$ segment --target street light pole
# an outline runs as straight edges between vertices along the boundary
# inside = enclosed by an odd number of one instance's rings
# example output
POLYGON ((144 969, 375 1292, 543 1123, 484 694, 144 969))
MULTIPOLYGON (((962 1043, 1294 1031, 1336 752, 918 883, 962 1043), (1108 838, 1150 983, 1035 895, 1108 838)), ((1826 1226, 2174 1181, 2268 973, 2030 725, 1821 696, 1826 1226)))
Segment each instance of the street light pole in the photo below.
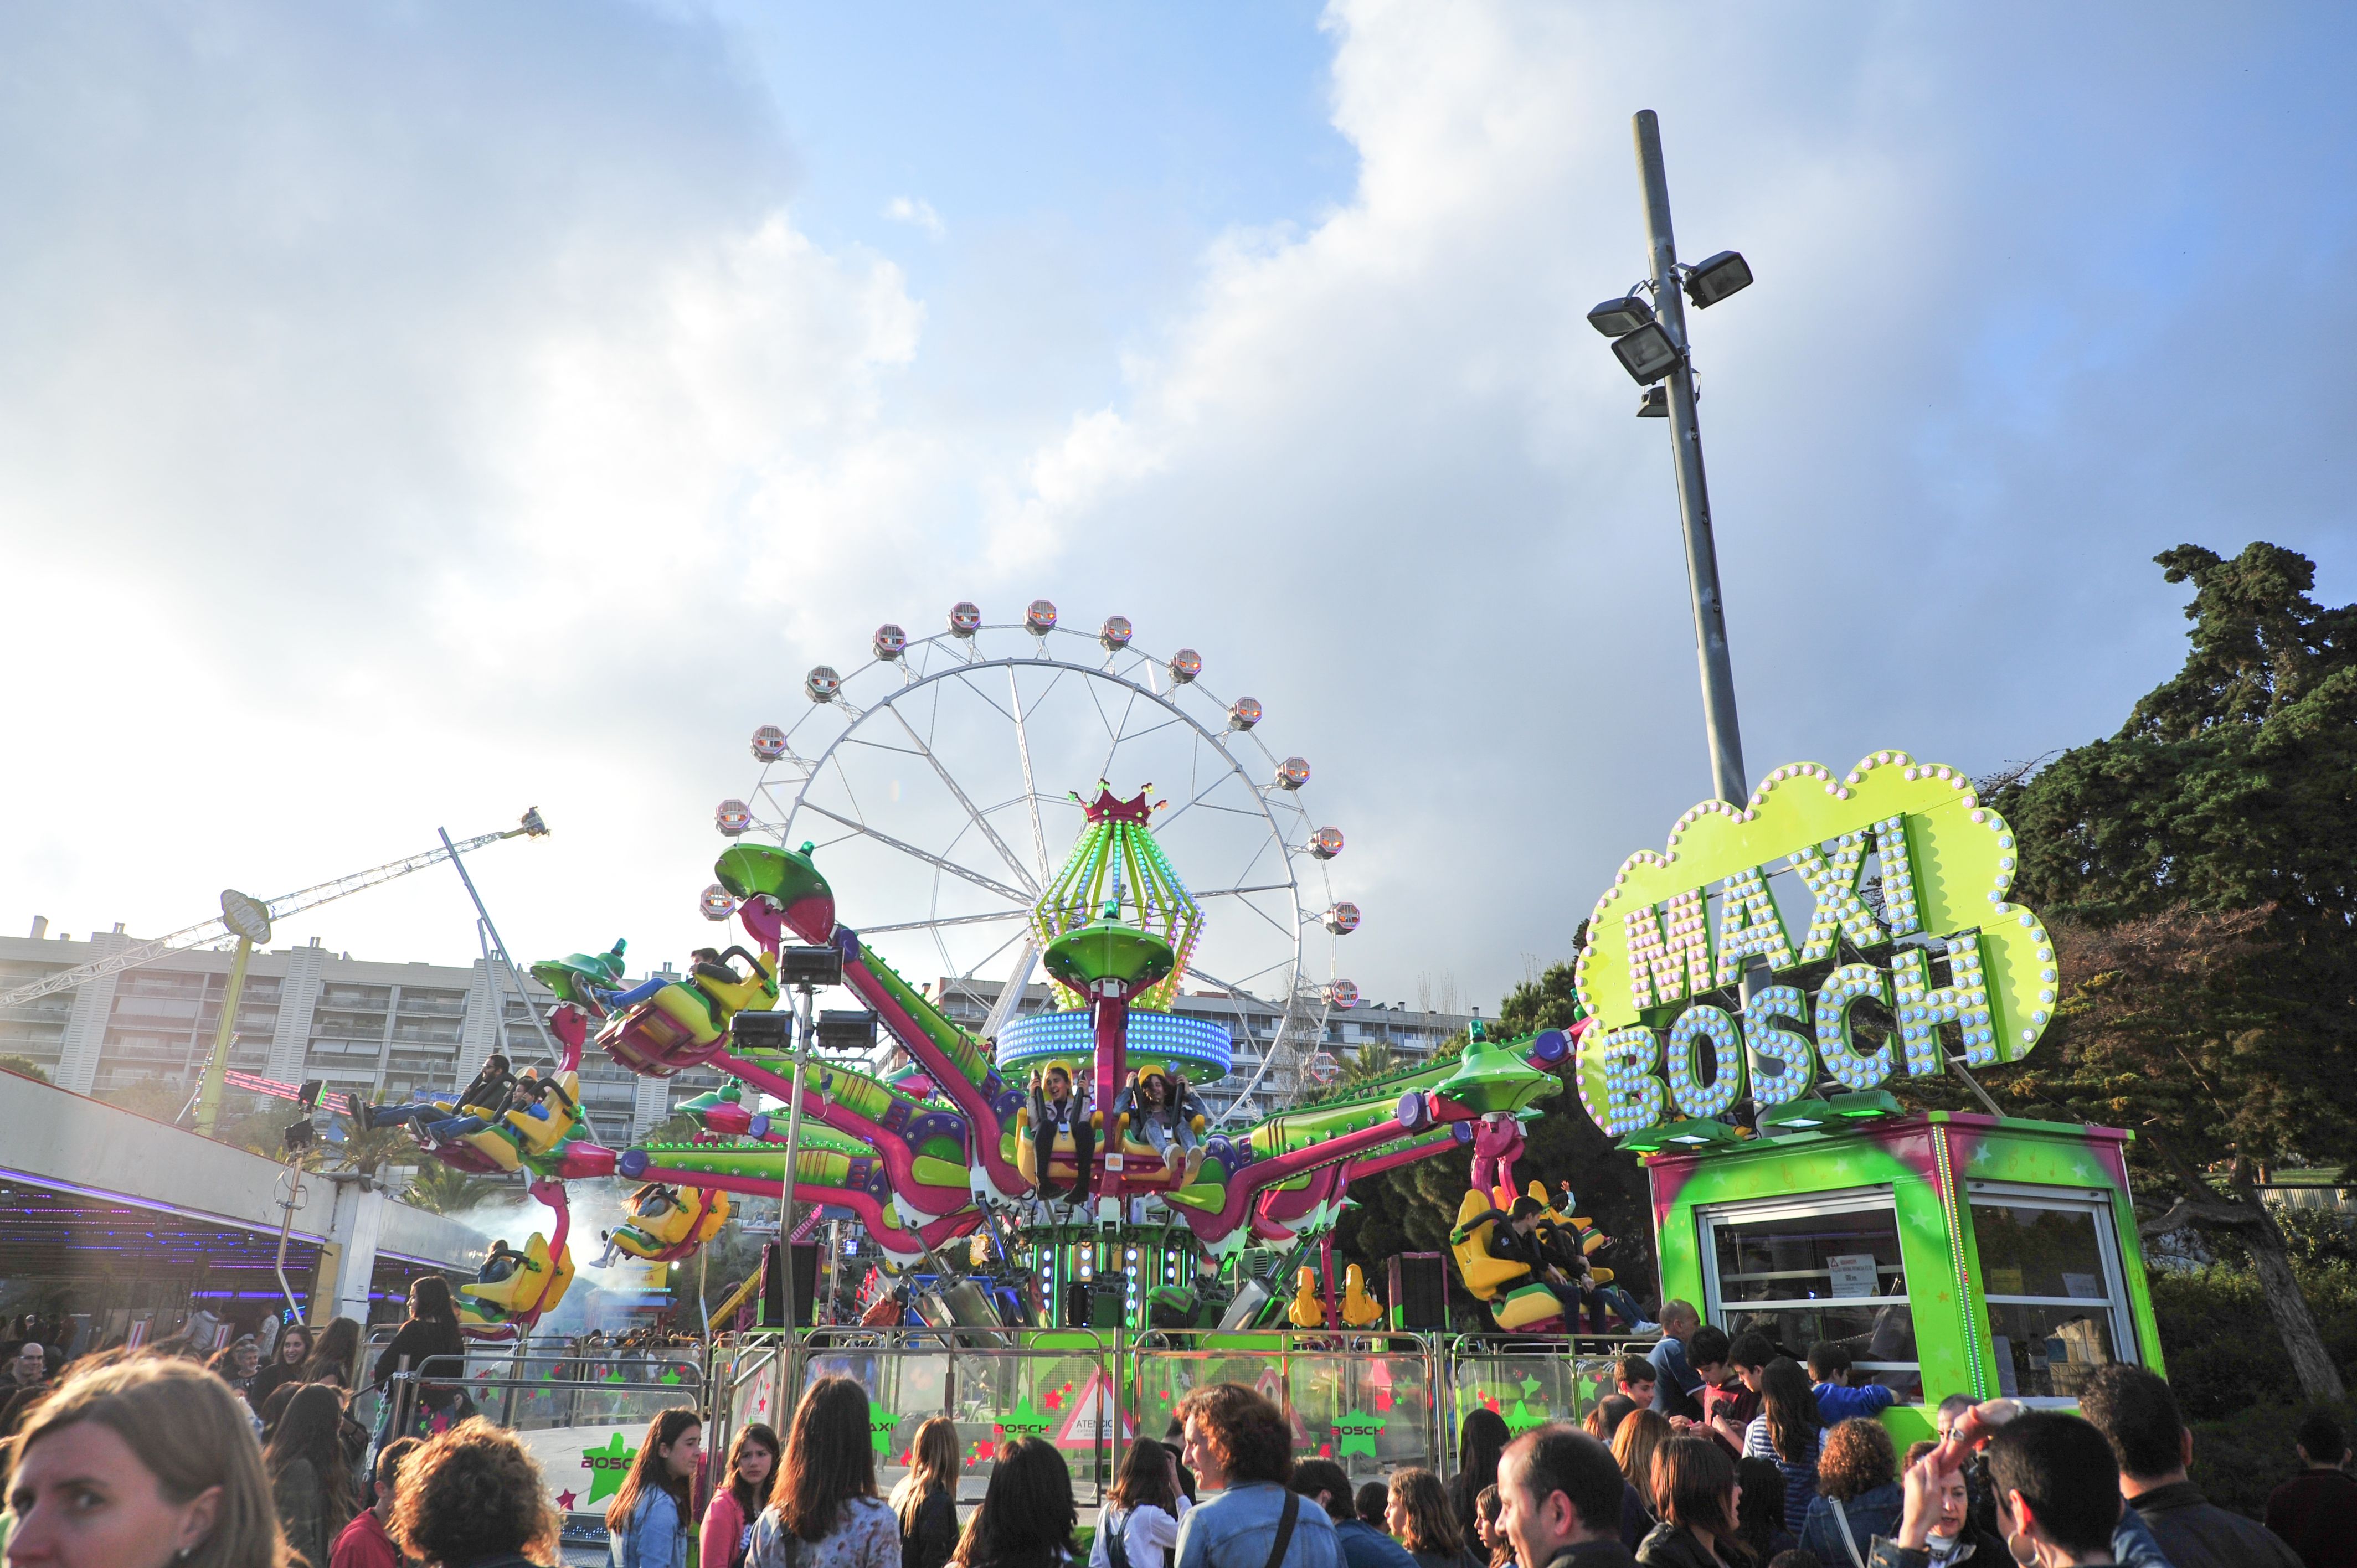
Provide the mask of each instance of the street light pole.
POLYGON ((1668 417, 1673 439, 1714 787, 1717 797, 1739 809, 1749 800, 1749 787, 1744 764, 1695 399, 1687 336, 1657 115, 1649 109, 1633 116, 1634 137, 1644 197, 1655 311, 1682 356, 1668 378, 1668 417))

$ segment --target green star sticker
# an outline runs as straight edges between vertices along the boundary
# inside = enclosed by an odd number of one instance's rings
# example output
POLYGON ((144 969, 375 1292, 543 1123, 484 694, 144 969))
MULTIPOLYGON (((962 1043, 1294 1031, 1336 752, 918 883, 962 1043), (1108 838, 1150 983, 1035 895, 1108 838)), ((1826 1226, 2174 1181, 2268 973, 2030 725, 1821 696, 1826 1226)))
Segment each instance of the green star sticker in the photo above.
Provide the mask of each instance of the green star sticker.
POLYGON ((1377 1437, 1389 1424, 1388 1416, 1355 1412, 1338 1414, 1331 1423, 1333 1432, 1340 1439, 1338 1456, 1345 1458, 1354 1454, 1362 1454, 1371 1459, 1377 1458, 1377 1437))
MULTIPOLYGON (((666 1370, 658 1380, 667 1385, 676 1385, 682 1381, 682 1373, 678 1368, 674 1367, 666 1370)), ((1536 1387, 1535 1382, 1530 1386, 1536 1387)))
POLYGON ((1051 1416, 1038 1410, 1026 1395, 1018 1398, 1014 1409, 997 1417, 994 1428, 1002 1440, 1010 1442, 1024 1436, 1045 1436, 1055 1423, 1051 1416))
POLYGON ((584 1448, 581 1466, 592 1473, 587 1502, 593 1504, 614 1494, 630 1470, 636 1455, 637 1448, 626 1446, 625 1435, 617 1432, 604 1448, 584 1448))
POLYGON ((1534 1412, 1522 1400, 1517 1400, 1511 1410, 1504 1413, 1510 1433, 1517 1436, 1524 1432, 1547 1423, 1549 1417, 1544 1409, 1534 1412))

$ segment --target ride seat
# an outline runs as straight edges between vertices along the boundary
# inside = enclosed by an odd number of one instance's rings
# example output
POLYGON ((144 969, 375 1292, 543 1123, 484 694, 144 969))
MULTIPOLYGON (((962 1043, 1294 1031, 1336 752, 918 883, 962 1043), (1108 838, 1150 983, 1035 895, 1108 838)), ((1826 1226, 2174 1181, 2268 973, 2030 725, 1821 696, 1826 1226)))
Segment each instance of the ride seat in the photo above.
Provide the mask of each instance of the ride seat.
POLYGON ((1287 1319, 1296 1327, 1307 1329, 1322 1328, 1325 1325, 1325 1306, 1317 1293, 1315 1270, 1306 1266, 1297 1271, 1297 1292, 1287 1307, 1287 1319))
POLYGON ((1526 1264, 1490 1255, 1486 1246, 1496 1220, 1473 1221, 1495 1207, 1490 1195, 1478 1188, 1469 1190, 1460 1205, 1456 1228, 1452 1232, 1451 1248, 1469 1292, 1483 1301, 1494 1301, 1505 1288, 1528 1279, 1531 1271, 1526 1264))

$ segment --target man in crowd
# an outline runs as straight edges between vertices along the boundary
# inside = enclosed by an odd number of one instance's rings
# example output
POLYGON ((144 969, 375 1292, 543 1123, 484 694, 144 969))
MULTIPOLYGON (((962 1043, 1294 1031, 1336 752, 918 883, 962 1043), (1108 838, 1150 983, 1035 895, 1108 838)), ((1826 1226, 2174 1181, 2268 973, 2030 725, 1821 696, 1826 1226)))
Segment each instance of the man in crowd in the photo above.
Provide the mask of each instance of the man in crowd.
POLYGON ((2118 1457, 2122 1495, 2147 1526, 2172 1568, 2302 1568, 2299 1558, 2284 1541, 2263 1526, 2209 1503, 2186 1477, 2192 1452, 2192 1434, 2184 1425, 2173 1392, 2163 1379, 2140 1368, 2109 1364, 2097 1369, 2081 1393, 2081 1413, 2104 1434, 2118 1457))
POLYGON ((1509 1444, 1501 1460, 1497 1484, 1501 1506, 1496 1527, 1511 1543, 1518 1568, 1634 1568, 1635 1560, 1620 1539, 1620 1521, 1624 1478, 1609 1448, 1572 1426, 1557 1423, 1539 1427, 1509 1444))
POLYGON ((1663 1303, 1658 1321, 1663 1336, 1649 1355, 1656 1380, 1652 1408, 1666 1417, 1682 1417, 1699 1422, 1705 1413, 1695 1396, 1704 1380, 1692 1370, 1685 1347, 1701 1322, 1693 1305, 1678 1298, 1663 1303))
POLYGON ((2357 1482, 2344 1469, 2351 1456, 2340 1426, 2330 1416, 2320 1412, 2309 1414, 2298 1426, 2295 1446, 2304 1471, 2271 1492, 2265 1511, 2266 1526, 2287 1541, 2308 1568, 2357 1568, 2357 1482))
POLYGON ((1185 1458, 1204 1490, 1218 1492, 1187 1512, 1171 1552, 1172 1568, 1343 1568, 1340 1542, 1326 1509, 1308 1505, 1288 1488, 1293 1470, 1291 1423, 1276 1405, 1249 1388, 1229 1382, 1200 1386, 1182 1400, 1177 1411, 1185 1423, 1185 1458))
POLYGON ((45 1348, 38 1339, 27 1339, 14 1348, 4 1374, 0 1374, 0 1440, 14 1434, 32 1405, 48 1391, 45 1348))

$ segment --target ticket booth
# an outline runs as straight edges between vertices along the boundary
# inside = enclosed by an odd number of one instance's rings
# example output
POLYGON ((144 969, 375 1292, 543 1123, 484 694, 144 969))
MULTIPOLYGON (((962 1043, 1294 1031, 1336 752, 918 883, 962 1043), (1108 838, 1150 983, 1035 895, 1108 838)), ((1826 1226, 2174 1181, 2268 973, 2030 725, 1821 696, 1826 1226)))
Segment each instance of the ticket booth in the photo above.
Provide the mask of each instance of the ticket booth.
MULTIPOLYGON (((1853 1120, 1647 1155, 1664 1297, 1683 1297, 1731 1336, 1754 1328, 1799 1355, 1821 1339, 1849 1348, 1859 1378, 1893 1387, 1902 1406, 1932 1406, 1952 1392, 2067 1405, 2096 1367, 2116 1361, 2164 1369, 2123 1163, 2129 1134, 2118 1130, 1940 1112, 1853 1120)), ((1903 1423, 1931 1425, 1928 1408, 1903 1423)))

